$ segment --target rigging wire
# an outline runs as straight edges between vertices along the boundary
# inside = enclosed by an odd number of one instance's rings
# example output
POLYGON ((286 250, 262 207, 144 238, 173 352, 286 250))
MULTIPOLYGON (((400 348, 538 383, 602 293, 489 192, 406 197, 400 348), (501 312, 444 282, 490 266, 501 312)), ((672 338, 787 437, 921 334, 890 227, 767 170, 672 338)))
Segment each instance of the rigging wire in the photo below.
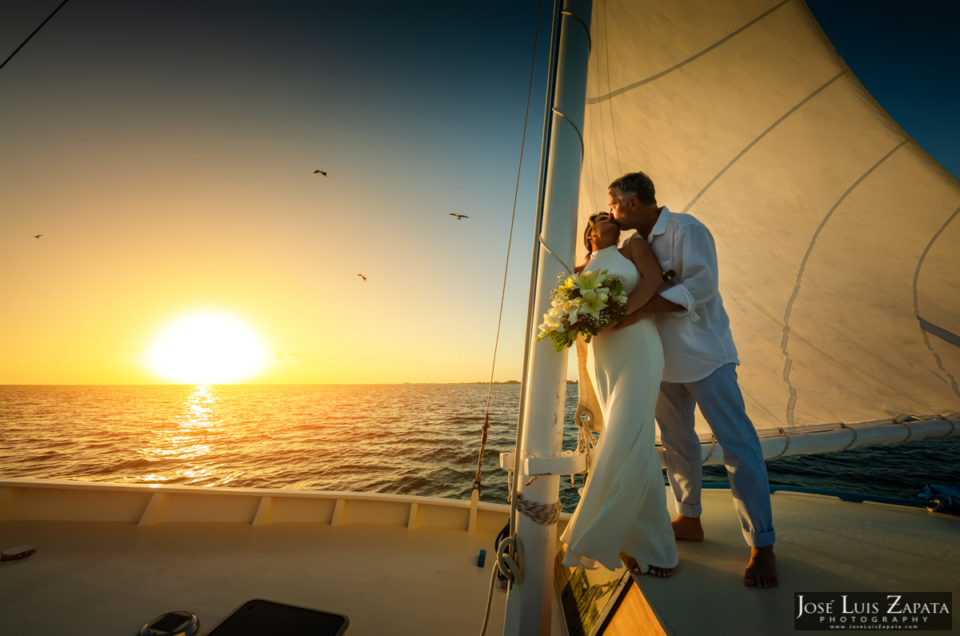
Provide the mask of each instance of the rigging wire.
POLYGON ((498 348, 499 344, 509 267, 511 249, 516 217, 517 204, 531 100, 535 75, 538 44, 543 5, 543 0, 538 3, 538 10, 531 66, 520 151, 520 156, 517 172, 511 221, 508 239, 495 342, 485 412, 477 469, 473 485, 473 491, 480 491, 482 469, 486 443, 488 435, 490 408, 498 348))
MULTIPOLYGON (((559 55, 560 33, 562 26, 560 2, 555 0, 548 70, 548 82, 541 147, 541 159, 535 233, 538 239, 534 243, 532 255, 530 291, 528 295, 528 302, 522 375, 523 381, 527 380, 531 362, 532 349, 531 336, 535 322, 536 282, 539 272, 540 247, 544 245, 541 237, 544 221, 543 216, 546 193, 546 178, 548 167, 548 159, 553 129, 553 119, 552 115, 556 89, 556 80, 555 76, 559 55)), ((517 530, 518 498, 512 495, 517 491, 516 481, 520 476, 521 455, 525 434, 523 423, 527 407, 525 391, 521 390, 518 412, 518 422, 515 448, 514 469, 508 485, 511 503, 509 522, 509 536, 515 536, 517 530)))
MULTIPOLYGON (((494 590, 499 575, 512 582, 518 582, 522 579, 523 563, 523 550, 515 535, 515 521, 517 498, 513 494, 516 489, 516 471, 510 471, 508 478, 508 489, 512 503, 510 519, 504 530, 510 533, 501 541, 499 537, 496 543, 497 561, 491 572, 490 586, 480 634, 484 636, 489 626, 494 590)), ((520 179, 535 69, 543 2, 539 1, 537 23, 520 154, 509 237, 493 362, 490 380, 477 473, 474 483, 474 492, 478 499, 484 450, 489 426, 489 409, 492 392, 493 376, 499 339, 509 263, 510 247, 512 241, 520 179)), ((555 0, 550 53, 547 77, 552 77, 555 63, 555 45, 558 27, 558 2, 555 0)), ((553 82, 548 81, 544 132, 542 144, 546 148, 550 120, 547 116, 553 102, 553 82)), ((529 358, 529 344, 530 322, 534 306, 529 305, 526 325, 523 373, 525 379, 529 358)), ((524 393, 521 389, 520 403, 518 409, 518 429, 515 453, 519 458, 524 402, 524 393)), ((540 184, 537 213, 537 233, 539 237, 542 213, 544 165, 541 165, 540 184)), ((535 281, 538 240, 534 249, 533 277, 535 281)), ((529 301, 533 300, 532 290, 529 301)))
POLYGON ((67 2, 69 0, 63 0, 53 11, 11 54, 0 65, 1 70, 29 41, 67 2))

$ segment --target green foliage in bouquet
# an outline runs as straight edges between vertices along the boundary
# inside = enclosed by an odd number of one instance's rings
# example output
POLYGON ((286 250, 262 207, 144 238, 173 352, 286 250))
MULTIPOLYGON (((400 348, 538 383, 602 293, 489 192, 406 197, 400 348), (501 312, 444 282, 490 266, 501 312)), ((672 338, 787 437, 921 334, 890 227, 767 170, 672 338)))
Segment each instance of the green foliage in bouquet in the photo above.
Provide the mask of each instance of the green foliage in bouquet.
POLYGON ((544 315, 537 341, 550 338, 556 351, 561 352, 575 342, 579 335, 587 342, 609 323, 616 322, 625 315, 627 299, 621 278, 611 274, 606 269, 585 271, 565 277, 561 275, 558 287, 552 291, 551 307, 544 315))

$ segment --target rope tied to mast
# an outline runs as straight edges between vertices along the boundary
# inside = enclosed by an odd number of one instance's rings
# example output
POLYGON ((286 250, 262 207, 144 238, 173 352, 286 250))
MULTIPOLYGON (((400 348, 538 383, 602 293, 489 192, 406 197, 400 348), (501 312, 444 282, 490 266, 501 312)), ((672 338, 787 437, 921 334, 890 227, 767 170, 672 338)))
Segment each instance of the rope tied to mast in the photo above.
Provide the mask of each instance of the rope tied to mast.
POLYGON ((559 518, 561 510, 561 503, 558 501, 551 504, 547 504, 531 501, 523 497, 519 490, 516 494, 518 511, 531 520, 540 525, 551 525, 557 522, 559 518))

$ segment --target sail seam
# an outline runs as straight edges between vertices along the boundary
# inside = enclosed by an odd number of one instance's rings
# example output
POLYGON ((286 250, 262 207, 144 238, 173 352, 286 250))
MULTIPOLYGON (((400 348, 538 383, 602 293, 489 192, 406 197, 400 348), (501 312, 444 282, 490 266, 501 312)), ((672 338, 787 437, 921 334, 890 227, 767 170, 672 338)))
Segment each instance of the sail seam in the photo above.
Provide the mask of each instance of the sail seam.
POLYGON ((920 273, 926 258, 932 247, 946 229, 960 214, 959 206, 931 238, 918 261, 913 278, 913 302, 914 314, 919 323, 925 345, 930 350, 939 369, 949 377, 952 389, 955 395, 960 396, 960 388, 956 377, 946 369, 940 356, 932 346, 928 334, 933 334, 955 345, 960 347, 960 337, 925 320, 919 314, 918 286, 920 273))
POLYGON ((812 99, 845 74, 845 69, 833 77, 792 107, 746 146, 717 173, 684 207, 681 212, 686 212, 739 160, 767 135, 812 99))
POLYGON ((656 80, 680 68, 711 51, 775 12, 792 0, 784 0, 758 16, 701 51, 665 70, 601 96, 587 98, 586 103, 593 104, 619 95, 656 80))
POLYGON ((957 335, 944 328, 938 326, 926 320, 922 316, 917 316, 918 321, 922 330, 937 336, 947 342, 956 346, 960 346, 960 336, 957 335))
POLYGON ((801 262, 793 291, 786 307, 783 321, 784 325, 781 343, 781 350, 786 358, 784 365, 783 378, 789 389, 790 395, 786 409, 786 417, 788 426, 795 426, 795 409, 798 398, 797 388, 792 383, 791 376, 793 361, 788 352, 789 338, 791 328, 790 321, 793 307, 799 295, 802 281, 809 259, 821 233, 835 212, 843 202, 858 186, 899 149, 907 143, 903 140, 881 158, 868 169, 843 193, 826 214, 813 234, 801 262))

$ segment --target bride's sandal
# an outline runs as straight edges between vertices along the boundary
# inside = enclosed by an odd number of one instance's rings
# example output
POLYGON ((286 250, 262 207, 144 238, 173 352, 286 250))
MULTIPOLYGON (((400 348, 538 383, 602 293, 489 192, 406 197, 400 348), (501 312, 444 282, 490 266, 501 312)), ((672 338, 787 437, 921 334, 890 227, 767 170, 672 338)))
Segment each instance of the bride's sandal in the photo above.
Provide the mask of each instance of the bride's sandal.
POLYGON ((621 558, 631 574, 636 576, 645 575, 650 575, 659 578, 668 578, 672 576, 674 572, 674 568, 663 568, 651 565, 641 565, 636 559, 631 556, 621 553, 621 558))
POLYGON ((648 566, 646 573, 647 574, 654 576, 658 578, 667 578, 671 577, 674 573, 674 568, 662 568, 655 566, 648 566))

